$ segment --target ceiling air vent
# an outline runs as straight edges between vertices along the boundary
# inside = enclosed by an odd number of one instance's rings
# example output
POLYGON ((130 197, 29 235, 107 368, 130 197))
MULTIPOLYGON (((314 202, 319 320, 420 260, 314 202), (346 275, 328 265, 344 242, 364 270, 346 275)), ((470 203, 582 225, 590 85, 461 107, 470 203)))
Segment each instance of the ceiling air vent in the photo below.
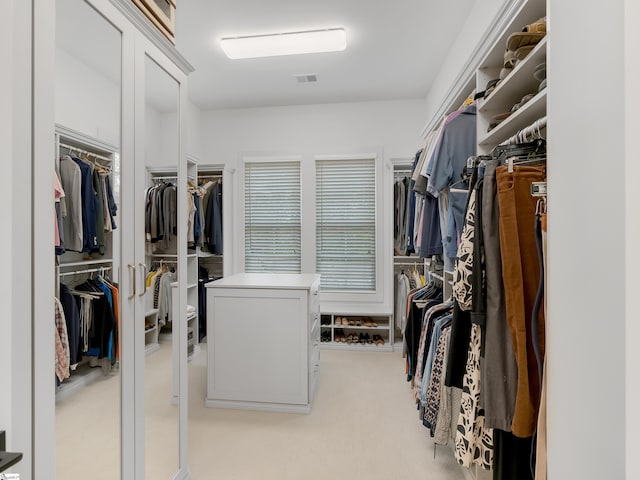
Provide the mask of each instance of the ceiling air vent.
POLYGON ((317 74, 303 74, 299 75, 294 75, 298 83, 313 83, 317 82, 317 74))

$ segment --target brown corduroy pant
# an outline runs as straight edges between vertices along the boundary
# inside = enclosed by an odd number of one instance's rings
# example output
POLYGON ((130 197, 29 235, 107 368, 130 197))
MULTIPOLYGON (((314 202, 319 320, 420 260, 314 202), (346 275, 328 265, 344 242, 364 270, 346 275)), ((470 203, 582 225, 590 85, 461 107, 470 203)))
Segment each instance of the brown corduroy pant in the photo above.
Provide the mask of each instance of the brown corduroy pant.
MULTIPOLYGON (((512 339, 518 370, 516 401, 513 420, 511 428, 513 435, 523 438, 532 436, 536 428, 540 394, 540 384, 537 365, 532 342, 531 317, 539 282, 540 273, 535 235, 535 216, 537 199, 531 196, 531 183, 545 180, 545 166, 514 166, 513 172, 509 173, 507 167, 497 167, 496 172, 500 213, 500 241, 507 320, 512 339)), ((541 310, 539 321, 539 330, 538 335, 541 351, 544 356, 544 314, 541 310)))

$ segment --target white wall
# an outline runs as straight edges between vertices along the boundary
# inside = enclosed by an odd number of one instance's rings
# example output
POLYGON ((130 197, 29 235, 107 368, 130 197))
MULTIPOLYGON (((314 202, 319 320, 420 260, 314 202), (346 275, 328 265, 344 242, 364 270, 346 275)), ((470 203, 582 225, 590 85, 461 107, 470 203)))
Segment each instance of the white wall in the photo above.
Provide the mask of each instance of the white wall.
POLYGON ((239 151, 299 151, 321 153, 325 150, 349 149, 382 146, 387 158, 395 157, 412 156, 420 145, 419 132, 424 123, 423 103, 419 100, 347 103, 247 109, 202 111, 201 133, 204 163, 213 164, 237 161, 239 151))
POLYGON ((637 275, 640 265, 640 251, 637 247, 640 243, 640 215, 638 211, 640 204, 640 191, 637 187, 638 178, 640 178, 640 165, 637 154, 637 134, 640 130, 640 119, 637 114, 640 104, 640 98, 637 94, 637 80, 640 76, 640 56, 636 53, 640 42, 640 32, 637 27, 640 22, 640 3, 635 0, 625 0, 625 39, 626 83, 625 87, 626 121, 626 252, 625 263, 627 267, 626 272, 625 296, 626 304, 626 398, 626 414, 625 418, 626 432, 626 479, 640 479, 640 462, 636 461, 640 447, 640 439, 637 433, 640 429, 640 377, 637 370, 640 365, 640 349, 637 344, 640 333, 637 311, 637 293, 640 288, 640 280, 637 275))
POLYGON ((32 7, 31 2, 12 0, 3 4, 7 21, 0 38, 0 60, 7 68, 2 80, 2 88, 0 94, 0 142, 7 160, 3 162, 4 181, 0 193, 0 211, 7 230, 0 240, 0 257, 4 270, 0 299, 4 317, 0 324, 0 379, 2 386, 0 402, 0 430, 7 430, 7 446, 10 451, 18 451, 24 453, 23 460, 10 471, 20 474, 22 478, 30 478, 32 473, 32 437, 31 338, 32 327, 31 270, 31 226, 29 221, 24 221, 31 216, 31 107, 31 83, 32 77, 31 62, 32 46, 31 41, 32 7))
MULTIPOLYGON (((352 154, 371 153, 378 154, 385 165, 389 158, 411 158, 421 145, 419 133, 424 122, 423 100, 410 100, 312 105, 247 109, 202 111, 201 133, 203 154, 201 158, 202 164, 222 164, 237 173, 232 176, 233 189, 238 195, 241 191, 239 157, 244 153, 301 155, 303 164, 303 192, 315 191, 313 176, 305 173, 311 170, 304 165, 313 160, 313 155, 330 154, 352 154)), ((229 242, 225 237, 225 274, 240 271, 243 265, 241 248, 232 249, 240 240, 243 214, 238 206, 239 196, 229 202, 229 189, 225 187, 224 217, 234 219, 233 236, 229 242), (228 264, 230 255, 233 259, 233 265, 228 264)), ((391 241, 388 236, 382 244, 382 255, 390 255, 383 260, 382 284, 376 302, 366 303, 371 311, 392 311, 391 241)), ((393 202, 392 191, 385 187, 391 173, 387 168, 381 167, 380 190, 385 197, 381 202, 386 207, 379 212, 379 223, 385 233, 392 232, 390 216, 393 202)), ((346 315, 349 308, 359 309, 364 307, 343 299, 339 306, 346 315)), ((303 221, 312 222, 313 211, 305 210, 303 221)), ((315 264, 307 258, 303 258, 303 265, 315 264)), ((322 308, 332 308, 325 301, 322 308)), ((225 235, 229 232, 225 222, 225 235)))
POLYGON ((145 154, 146 164, 154 166, 164 165, 164 161, 162 160, 161 147, 162 129, 161 114, 148 103, 146 103, 144 116, 145 136, 145 154))
MULTIPOLYGON (((624 2, 589 2, 565 0, 549 2, 548 112, 549 154, 548 318, 547 325, 548 358, 548 463, 549 479, 625 479, 625 317, 637 324, 637 290, 632 293, 632 311, 625 311, 625 213, 638 217, 637 193, 633 203, 625 203, 625 123, 624 40, 624 2), (576 36, 576 27, 589 34, 576 36)), ((637 276, 637 261, 632 267, 632 275, 637 276)), ((637 435, 637 429, 627 426, 630 434, 637 435)), ((637 463, 638 451, 629 460, 637 463)), ((637 192, 637 177, 631 179, 637 192)), ((633 348, 637 350, 637 338, 633 338, 633 348)), ((637 365, 630 374, 638 376, 637 365)), ((638 410, 637 404, 628 407, 638 410)), ((637 250, 637 244, 628 246, 637 250)))
POLYGON ((120 85, 96 70, 90 67, 60 48, 56 48, 55 73, 55 119, 56 123, 83 133, 89 136, 114 145, 120 145, 120 85))
MULTIPOLYGON (((14 80, 13 75, 5 75, 2 79, 2 87, 0 91, 0 141, 7 159, 13 159, 17 152, 13 147, 13 104, 14 80)), ((1 321, 0 326, 0 379, 2 385, 9 386, 13 380, 12 375, 12 321, 1 321)), ((0 63, 13 66, 13 2, 8 2, 5 13, 10 20, 0 32, 0 63)), ((13 188, 12 181, 6 181, 0 191, 0 215, 5 219, 13 220, 13 188)), ((0 396, 0 430, 7 430, 11 436, 13 430, 12 417, 12 395, 5 394, 0 396)), ((13 235, 0 235, 0 262, 4 265, 11 265, 13 235)), ((6 311, 11 312, 12 306, 13 292, 12 288, 13 282, 5 281, 0 291, 0 303, 6 311)), ((12 179, 13 169, 13 161, 4 162, 3 175, 8 179, 12 179)), ((5 272, 5 278, 10 279, 12 271, 5 272)), ((7 315, 10 320, 12 315, 7 315)))
POLYGON ((202 123, 202 112, 196 105, 189 101, 186 107, 186 115, 185 122, 187 141, 187 154, 201 160, 203 153, 201 136, 202 130, 200 126, 202 123))

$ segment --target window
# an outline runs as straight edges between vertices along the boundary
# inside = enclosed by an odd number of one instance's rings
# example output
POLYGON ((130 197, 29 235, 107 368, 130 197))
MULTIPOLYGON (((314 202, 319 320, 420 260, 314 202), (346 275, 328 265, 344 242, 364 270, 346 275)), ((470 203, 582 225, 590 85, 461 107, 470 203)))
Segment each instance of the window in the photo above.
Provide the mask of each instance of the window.
POLYGON ((301 268, 300 162, 245 162, 245 272, 263 272, 300 273, 301 268))
POLYGON ((375 159, 359 159, 357 160, 317 160, 316 167, 316 269, 321 275, 321 287, 322 291, 369 292, 376 290, 376 202, 375 159))

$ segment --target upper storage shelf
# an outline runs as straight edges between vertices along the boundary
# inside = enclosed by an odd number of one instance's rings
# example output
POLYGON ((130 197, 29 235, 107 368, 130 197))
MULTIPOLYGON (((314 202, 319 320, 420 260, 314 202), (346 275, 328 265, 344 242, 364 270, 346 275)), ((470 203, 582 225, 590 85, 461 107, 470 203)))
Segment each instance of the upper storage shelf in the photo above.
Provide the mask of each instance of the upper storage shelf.
POLYGON ((541 64, 546 64, 546 54, 547 40, 546 37, 540 41, 526 58, 514 68, 512 72, 503 80, 499 84, 493 92, 485 99, 479 101, 479 111, 491 115, 498 114, 509 110, 514 104, 520 101, 523 96, 528 93, 536 93, 540 82, 534 77, 534 73, 537 67, 541 64))
MULTIPOLYGON (((478 99, 477 120, 478 154, 489 154, 491 150, 540 118, 546 116, 547 88, 540 83, 546 76, 546 66, 548 43, 546 35, 533 48, 525 58, 521 60, 485 99, 478 99), (521 103, 527 95, 529 100, 521 103), (500 117, 505 119, 493 126, 499 121, 500 117)), ((507 40, 514 32, 521 32, 524 26, 536 21, 545 15, 545 2, 537 1, 529 1, 524 5, 504 32, 500 39, 496 42, 476 73, 476 91, 484 91, 490 81, 499 78, 504 62, 507 40)))

